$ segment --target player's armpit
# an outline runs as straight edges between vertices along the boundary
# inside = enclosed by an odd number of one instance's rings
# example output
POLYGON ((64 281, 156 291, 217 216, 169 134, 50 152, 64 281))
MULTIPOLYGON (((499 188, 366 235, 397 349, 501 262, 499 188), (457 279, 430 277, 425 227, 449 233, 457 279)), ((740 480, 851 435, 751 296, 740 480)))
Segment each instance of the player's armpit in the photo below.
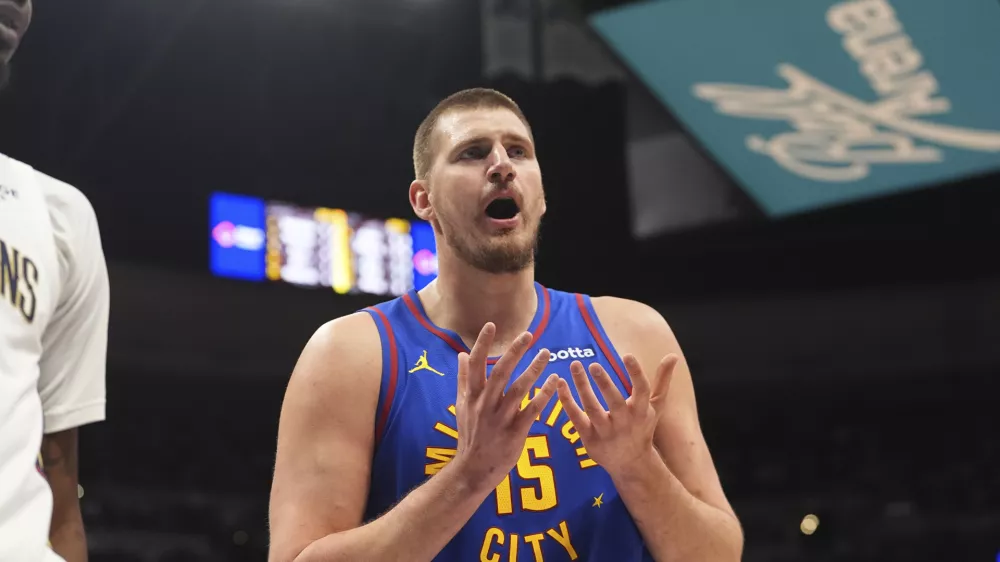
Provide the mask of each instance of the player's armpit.
POLYGON ((691 373, 680 346, 672 330, 660 313, 647 305, 634 301, 610 297, 600 297, 592 300, 596 312, 613 345, 620 354, 630 353, 634 355, 649 377, 654 377, 661 359, 672 352, 681 358, 674 370, 668 393, 665 412, 659 420, 654 438, 654 444, 670 471, 693 496, 735 518, 735 514, 725 494, 700 425, 691 373))
POLYGON ((357 313, 327 323, 313 335, 301 355, 288 384, 280 415, 275 469, 270 500, 270 562, 290 562, 312 543, 330 534, 361 526, 369 488, 370 469, 374 443, 374 421, 380 385, 381 359, 379 334, 372 318, 366 313, 357 313))

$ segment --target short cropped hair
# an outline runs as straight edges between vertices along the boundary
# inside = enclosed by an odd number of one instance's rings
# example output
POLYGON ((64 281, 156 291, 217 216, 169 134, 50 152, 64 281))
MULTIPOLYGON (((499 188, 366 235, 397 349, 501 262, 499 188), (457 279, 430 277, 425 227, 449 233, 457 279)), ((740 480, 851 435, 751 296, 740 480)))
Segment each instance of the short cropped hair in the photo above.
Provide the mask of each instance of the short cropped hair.
POLYGON ((430 170, 433 159, 432 135, 439 119, 445 114, 452 111, 502 108, 510 110, 524 123, 530 135, 531 129, 528 121, 517 103, 501 92, 486 88, 471 88, 454 93, 437 104, 421 123, 416 132, 413 149, 413 165, 416 179, 425 179, 430 170))

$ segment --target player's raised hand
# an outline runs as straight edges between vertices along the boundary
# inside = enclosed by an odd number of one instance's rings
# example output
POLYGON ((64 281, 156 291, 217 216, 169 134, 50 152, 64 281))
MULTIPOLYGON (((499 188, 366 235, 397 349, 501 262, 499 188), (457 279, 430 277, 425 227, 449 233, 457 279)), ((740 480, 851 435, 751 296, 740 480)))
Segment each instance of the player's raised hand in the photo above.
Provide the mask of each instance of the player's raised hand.
POLYGON ((558 386, 559 397, 567 414, 577 430, 590 457, 613 475, 622 467, 627 467, 653 449, 653 437, 659 417, 663 412, 671 378, 679 357, 670 353, 659 364, 656 376, 652 384, 633 355, 624 355, 623 360, 632 382, 632 395, 625 399, 602 366, 595 363, 590 365, 590 373, 609 407, 606 411, 600 402, 585 369, 579 361, 574 361, 569 368, 583 408, 576 403, 566 379, 560 379, 558 386))
POLYGON ((549 350, 541 350, 522 374, 505 390, 515 368, 531 344, 531 334, 526 332, 520 335, 503 354, 494 366, 490 377, 486 376, 488 353, 495 335, 495 326, 488 322, 480 333, 469 354, 460 353, 458 359, 458 394, 456 404, 458 447, 455 462, 460 462, 464 471, 475 481, 491 488, 496 487, 513 468, 521 455, 528 432, 533 422, 555 393, 558 377, 552 374, 525 408, 521 408, 522 401, 541 375, 549 360, 549 350))

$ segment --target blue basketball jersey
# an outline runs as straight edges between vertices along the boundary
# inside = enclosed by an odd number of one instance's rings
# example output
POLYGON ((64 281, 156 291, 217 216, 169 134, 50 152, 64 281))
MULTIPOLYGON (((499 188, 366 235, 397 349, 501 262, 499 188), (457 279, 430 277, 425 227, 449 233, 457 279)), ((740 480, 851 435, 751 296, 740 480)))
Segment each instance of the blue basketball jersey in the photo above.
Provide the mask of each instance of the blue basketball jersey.
MULTIPOLYGON (((556 395, 532 426, 517 465, 434 560, 438 562, 567 562, 571 561, 616 562, 644 562, 653 560, 606 471, 591 459, 556 395)), ((377 323, 382 345, 383 373, 376 417, 376 442, 366 520, 371 520, 390 510, 403 496, 443 468, 455 456, 458 436, 455 412, 458 354, 469 349, 455 332, 435 326, 427 316, 415 290, 401 297, 366 310, 377 323)), ((526 368, 541 348, 551 351, 550 363, 536 387, 552 372, 569 379, 569 364, 578 358, 585 366, 597 361, 607 370, 621 392, 627 396, 632 389, 624 366, 598 320, 588 296, 549 290, 536 283, 537 311, 529 329, 535 338, 512 376, 511 382, 526 368)), ((489 370, 498 358, 489 359, 489 370)))

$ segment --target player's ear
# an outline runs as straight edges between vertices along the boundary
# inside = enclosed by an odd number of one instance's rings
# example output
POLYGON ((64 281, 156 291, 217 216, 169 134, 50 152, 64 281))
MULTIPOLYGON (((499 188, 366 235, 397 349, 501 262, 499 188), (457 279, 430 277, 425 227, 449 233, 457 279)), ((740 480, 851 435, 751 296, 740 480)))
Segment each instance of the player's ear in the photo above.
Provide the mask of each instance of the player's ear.
POLYGON ((422 220, 430 222, 433 216, 433 209, 431 205, 428 185, 426 180, 417 179, 410 184, 409 191, 409 199, 412 207, 416 215, 422 220))

